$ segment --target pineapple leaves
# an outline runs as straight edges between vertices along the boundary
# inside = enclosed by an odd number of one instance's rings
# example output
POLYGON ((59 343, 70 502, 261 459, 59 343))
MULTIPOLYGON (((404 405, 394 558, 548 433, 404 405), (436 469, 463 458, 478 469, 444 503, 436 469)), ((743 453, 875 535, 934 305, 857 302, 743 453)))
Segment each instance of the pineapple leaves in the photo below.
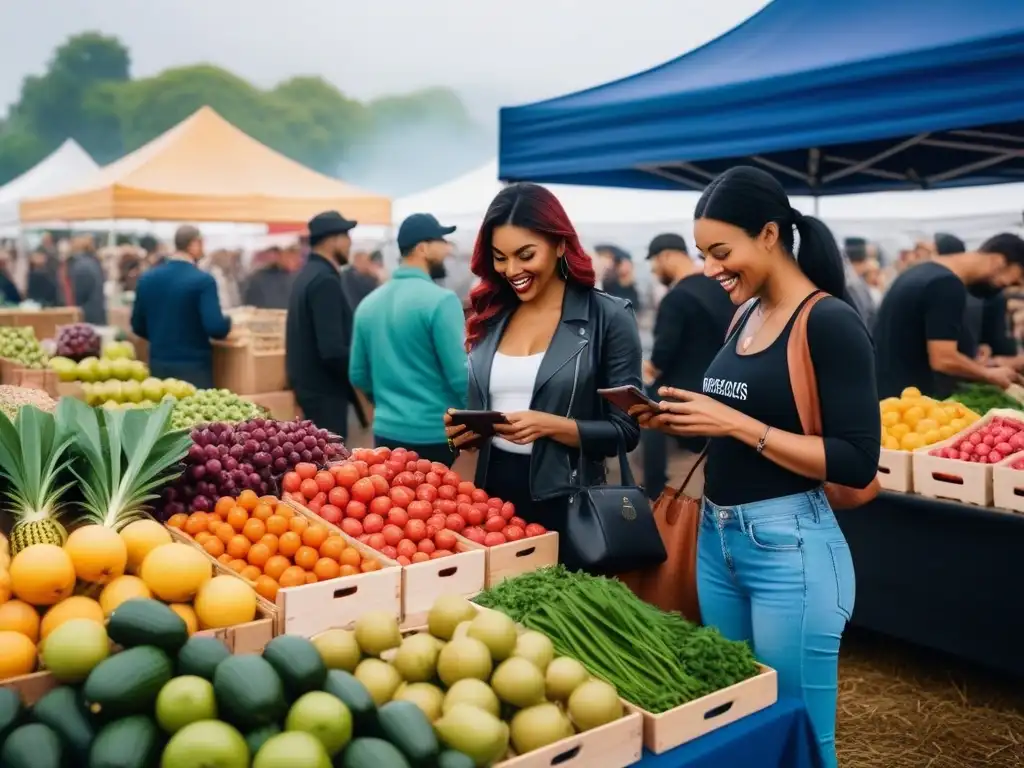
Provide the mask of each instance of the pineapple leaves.
POLYGON ((59 515, 61 498, 72 484, 58 485, 60 473, 71 463, 68 451, 72 438, 68 433, 57 426, 53 415, 31 406, 22 406, 14 422, 0 412, 0 473, 10 482, 10 489, 5 493, 13 505, 13 511, 19 521, 30 522, 59 515))

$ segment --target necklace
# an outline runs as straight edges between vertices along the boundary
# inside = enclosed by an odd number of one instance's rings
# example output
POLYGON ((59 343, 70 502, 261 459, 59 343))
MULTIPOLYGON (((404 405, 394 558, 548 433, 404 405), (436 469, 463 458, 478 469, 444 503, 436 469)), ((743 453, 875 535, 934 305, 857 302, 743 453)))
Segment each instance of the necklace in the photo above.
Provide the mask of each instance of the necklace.
POLYGON ((759 305, 758 311, 761 318, 761 323, 755 331, 741 340, 741 352, 746 353, 763 328, 765 324, 778 307, 778 305, 765 313, 759 305))

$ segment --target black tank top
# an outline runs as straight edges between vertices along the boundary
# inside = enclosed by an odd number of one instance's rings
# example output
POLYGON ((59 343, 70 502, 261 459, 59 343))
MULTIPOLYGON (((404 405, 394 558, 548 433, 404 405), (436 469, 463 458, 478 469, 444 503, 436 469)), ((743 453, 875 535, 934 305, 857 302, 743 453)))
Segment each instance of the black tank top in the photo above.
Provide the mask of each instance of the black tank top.
MULTIPOLYGON (((777 430, 799 434, 803 433, 790 382, 787 352, 788 341, 796 318, 803 306, 803 301, 778 338, 765 350, 745 355, 737 354, 736 343, 753 309, 746 314, 706 371, 702 385, 705 394, 777 430)), ((821 482, 792 473, 761 455, 754 448, 732 438, 711 438, 709 443, 705 471, 705 494, 715 505, 730 506, 770 499, 807 491, 819 486, 821 482)))

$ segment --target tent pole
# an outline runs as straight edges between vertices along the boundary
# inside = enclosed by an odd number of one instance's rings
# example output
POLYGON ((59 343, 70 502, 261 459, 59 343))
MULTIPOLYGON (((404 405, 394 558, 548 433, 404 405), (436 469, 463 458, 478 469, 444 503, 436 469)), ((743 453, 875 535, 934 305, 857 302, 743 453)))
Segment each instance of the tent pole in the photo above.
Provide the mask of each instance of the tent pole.
POLYGON ((813 214, 815 217, 819 217, 820 205, 820 200, 819 196, 815 195, 813 199, 813 214))

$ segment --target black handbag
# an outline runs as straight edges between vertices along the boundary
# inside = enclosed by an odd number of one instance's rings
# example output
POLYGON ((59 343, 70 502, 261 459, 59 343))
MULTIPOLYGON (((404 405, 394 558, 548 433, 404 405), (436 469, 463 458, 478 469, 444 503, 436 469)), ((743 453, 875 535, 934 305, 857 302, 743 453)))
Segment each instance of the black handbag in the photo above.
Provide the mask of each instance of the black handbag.
MULTIPOLYGON (((625 451, 620 448, 619 457, 622 485, 600 485, 580 488, 569 496, 565 532, 567 548, 573 551, 581 567, 588 572, 611 574, 656 566, 665 561, 667 554, 656 525, 650 503, 643 489, 636 485, 625 451)), ((580 450, 577 476, 582 480, 584 467, 583 452, 580 450)))

